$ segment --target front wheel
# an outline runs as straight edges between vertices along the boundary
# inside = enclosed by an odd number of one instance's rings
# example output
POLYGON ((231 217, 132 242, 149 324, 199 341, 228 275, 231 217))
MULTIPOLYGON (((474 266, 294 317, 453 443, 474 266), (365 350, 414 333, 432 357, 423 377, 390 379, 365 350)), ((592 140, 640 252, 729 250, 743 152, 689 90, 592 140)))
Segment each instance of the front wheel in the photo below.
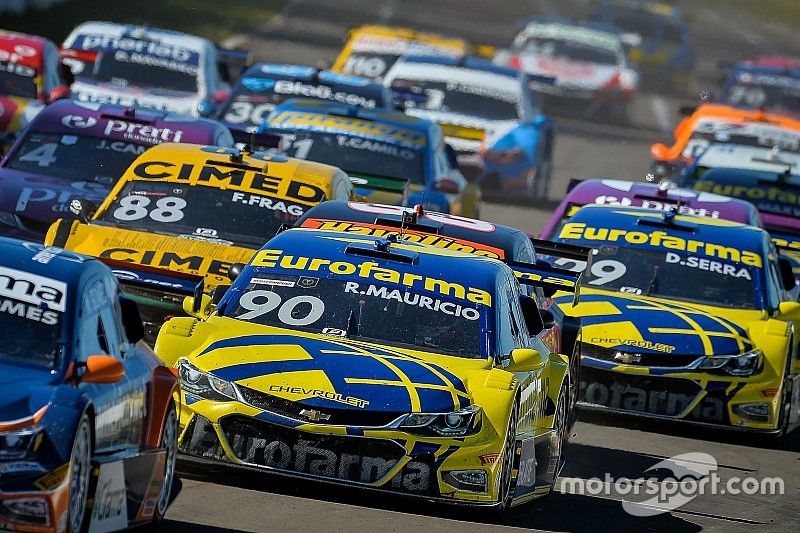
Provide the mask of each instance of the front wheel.
POLYGON ((69 492, 68 525, 70 533, 79 533, 84 530, 87 514, 87 504, 89 497, 91 462, 92 436, 89 418, 84 414, 78 425, 72 448, 69 469, 69 492))
POLYGON ((164 516, 169 505, 173 486, 175 478, 177 451, 178 426, 176 413, 174 405, 170 403, 163 426, 160 447, 166 451, 163 482, 159 493, 154 520, 161 520, 164 516))
POLYGON ((550 458, 548 468, 548 474, 552 474, 551 491, 555 490, 556 480, 559 473, 562 462, 562 455, 563 449, 570 423, 569 418, 570 386, 565 382, 561 387, 555 410, 552 430, 551 435, 550 458))
POLYGON ((515 401, 509 421, 502 456, 501 470, 498 475, 500 476, 500 486, 498 492, 498 503, 497 510, 502 511, 509 507, 513 498, 513 471, 516 453, 516 435, 518 412, 518 402, 515 401))

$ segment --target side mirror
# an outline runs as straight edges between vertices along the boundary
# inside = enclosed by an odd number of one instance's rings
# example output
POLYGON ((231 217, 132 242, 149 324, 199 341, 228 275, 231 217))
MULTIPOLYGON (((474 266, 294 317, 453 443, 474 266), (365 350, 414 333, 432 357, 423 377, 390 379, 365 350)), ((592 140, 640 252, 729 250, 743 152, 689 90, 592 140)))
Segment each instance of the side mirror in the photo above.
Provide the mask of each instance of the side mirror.
POLYGON ((792 301, 787 301, 779 303, 779 318, 782 320, 791 321, 795 321, 800 320, 800 303, 792 301))
POLYGON ((536 115, 531 122, 534 127, 538 129, 546 126, 548 122, 548 119, 543 115, 536 115))
POLYGON ((229 279, 233 282, 241 273, 245 266, 243 263, 234 263, 229 267, 227 275, 229 279))
POLYGON ((52 88, 48 94, 48 103, 67 98, 70 96, 70 88, 67 86, 59 86, 52 88))
POLYGON ((86 369, 80 380, 85 383, 108 384, 116 383, 124 378, 125 370, 123 364, 117 359, 108 355, 92 355, 87 358, 85 367, 86 369))
POLYGON ((779 256, 778 261, 782 281, 785 290, 790 291, 796 287, 797 283, 793 270, 791 261, 787 258, 783 256, 779 256))
POLYGON ((540 310, 535 300, 529 296, 521 294, 519 298, 520 305, 527 328, 530 335, 536 335, 541 332, 544 328, 543 318, 540 314, 540 310))
POLYGON ((509 364, 506 368, 507 371, 512 372, 525 372, 538 370, 542 368, 544 364, 544 361, 541 355, 537 350, 528 348, 518 348, 511 351, 509 364))
POLYGON ((230 285, 217 285, 213 290, 211 296, 211 304, 216 306, 221 300, 225 293, 230 287, 230 285))
POLYGON ((134 344, 143 339, 145 335, 145 330, 139 309, 136 302, 126 297, 122 296, 120 299, 121 317, 123 326, 127 339, 130 343, 134 344))
POLYGON ((650 151, 651 157, 656 160, 664 160, 668 159, 669 147, 662 143, 656 143, 651 146, 650 151))
POLYGON ((451 168, 455 169, 459 168, 457 152, 450 144, 446 143, 445 142, 444 147, 445 153, 449 164, 451 168))
POLYGON ((73 213, 83 224, 89 224, 91 218, 94 214, 96 210, 96 207, 94 203, 88 200, 81 198, 75 198, 70 201, 69 207, 69 211, 73 213))
POLYGON ((206 294, 202 294, 199 299, 193 296, 188 296, 184 298, 182 305, 183 310, 187 315, 202 319, 206 318, 210 306, 212 302, 212 297, 206 294))

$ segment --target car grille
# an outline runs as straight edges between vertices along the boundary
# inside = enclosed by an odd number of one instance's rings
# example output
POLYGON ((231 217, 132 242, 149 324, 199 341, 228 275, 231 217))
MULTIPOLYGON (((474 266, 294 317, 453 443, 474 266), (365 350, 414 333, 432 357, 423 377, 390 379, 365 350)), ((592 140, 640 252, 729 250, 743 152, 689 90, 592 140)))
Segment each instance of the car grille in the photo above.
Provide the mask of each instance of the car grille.
MULTIPOLYGON (((236 457, 245 463, 285 471, 356 483, 374 483, 384 478, 406 454, 404 448, 392 440, 309 433, 233 414, 220 420, 220 425, 236 457)), ((428 494, 432 489, 435 472, 432 453, 414 457, 387 483, 386 487, 401 491, 428 494)))
MULTIPOLYGON (((593 368, 582 364, 579 400, 588 404, 644 414, 673 417, 677 417, 684 413, 701 391, 700 385, 692 380, 685 379, 654 376, 633 375, 593 368)), ((702 402, 698 409, 703 407, 702 402)))
MULTIPOLYGON (((405 413, 392 411, 381 411, 357 409, 339 409, 326 407, 321 411, 330 418, 314 422, 329 425, 339 425, 363 427, 378 427, 385 426, 405 413)), ((240 385, 238 387, 245 401, 252 406, 277 414, 301 421, 310 421, 307 417, 301 415, 301 411, 308 409, 318 410, 316 407, 288 400, 240 385)))
POLYGON ((648 367, 673 368, 681 368, 688 367, 704 356, 692 355, 685 355, 661 353, 645 353, 628 351, 624 354, 635 357, 627 362, 622 359, 614 357, 622 352, 618 349, 607 348, 587 343, 581 343, 581 355, 601 360, 624 364, 648 367))

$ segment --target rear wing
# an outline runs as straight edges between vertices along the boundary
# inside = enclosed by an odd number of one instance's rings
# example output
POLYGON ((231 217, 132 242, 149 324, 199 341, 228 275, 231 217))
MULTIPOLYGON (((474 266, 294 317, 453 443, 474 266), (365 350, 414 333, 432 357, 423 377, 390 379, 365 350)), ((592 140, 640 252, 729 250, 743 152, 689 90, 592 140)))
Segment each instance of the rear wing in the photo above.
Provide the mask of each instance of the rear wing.
POLYGON ((268 133, 249 133, 241 130, 231 129, 231 133, 237 147, 248 148, 252 151, 267 151, 280 149, 282 138, 280 135, 268 133))
POLYGON ((219 71, 224 81, 230 84, 235 83, 244 72, 248 68, 252 65, 253 61, 252 55, 249 51, 240 49, 233 49, 221 47, 217 47, 217 61, 219 71))
POLYGON ((99 258, 102 262, 109 266, 123 287, 141 288, 180 296, 195 296, 195 302, 199 302, 204 290, 204 278, 200 276, 161 268, 157 268, 133 263, 105 258, 99 258))
POLYGON ((533 264, 510 261, 506 262, 514 271, 519 283, 543 287, 546 296, 551 296, 558 291, 570 292, 574 294, 574 304, 578 303, 583 271, 590 269, 594 250, 588 247, 539 239, 531 238, 538 260, 533 264), (543 256, 567 259, 577 263, 584 262, 585 266, 579 271, 552 265, 542 259, 543 256))

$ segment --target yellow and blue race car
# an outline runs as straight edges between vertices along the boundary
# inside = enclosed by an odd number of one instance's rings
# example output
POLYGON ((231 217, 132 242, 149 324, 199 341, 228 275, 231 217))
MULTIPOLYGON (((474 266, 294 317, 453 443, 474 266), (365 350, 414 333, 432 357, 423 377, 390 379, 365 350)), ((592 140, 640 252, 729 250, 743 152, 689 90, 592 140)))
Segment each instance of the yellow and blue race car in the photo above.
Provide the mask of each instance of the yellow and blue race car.
POLYGON ((245 263, 284 224, 292 224, 311 207, 327 199, 350 199, 353 189, 349 178, 336 167, 260 152, 246 152, 232 148, 166 143, 149 149, 137 157, 98 209, 81 200, 73 200, 70 207, 82 220, 60 219, 50 227, 45 243, 100 258, 112 267, 127 295, 139 303, 148 329, 147 340, 152 341, 166 315, 180 314, 184 296, 194 294, 201 279, 208 294, 217 286, 228 282, 228 271, 232 264, 245 263))
MULTIPOLYGON (((596 248, 597 252, 586 272, 579 305, 570 307, 566 298, 558 298, 567 313, 581 317, 582 331, 580 400, 586 407, 722 427, 773 433, 789 432, 797 427, 800 402, 800 366, 798 362, 796 324, 800 317, 800 303, 786 301, 787 290, 795 286, 789 262, 779 255, 765 230, 724 220, 631 207, 584 206, 565 222, 554 240, 596 248)), ((585 266, 562 258, 554 263, 580 271, 585 266)))
MULTIPOLYGON (((256 254, 213 310, 210 297, 188 298, 185 305, 196 317, 174 317, 163 326, 154 349, 167 364, 178 368, 182 387, 179 450, 190 457, 324 481, 358 486, 445 502, 502 508, 548 494, 560 466, 566 420, 567 366, 565 359, 549 350, 535 335, 539 327, 524 311, 536 302, 521 293, 513 270, 499 261, 397 239, 297 228, 279 233, 256 254), (552 416, 542 415, 552 397, 558 402, 552 416)), ((521 277, 541 277, 535 266, 515 266, 521 277)))

